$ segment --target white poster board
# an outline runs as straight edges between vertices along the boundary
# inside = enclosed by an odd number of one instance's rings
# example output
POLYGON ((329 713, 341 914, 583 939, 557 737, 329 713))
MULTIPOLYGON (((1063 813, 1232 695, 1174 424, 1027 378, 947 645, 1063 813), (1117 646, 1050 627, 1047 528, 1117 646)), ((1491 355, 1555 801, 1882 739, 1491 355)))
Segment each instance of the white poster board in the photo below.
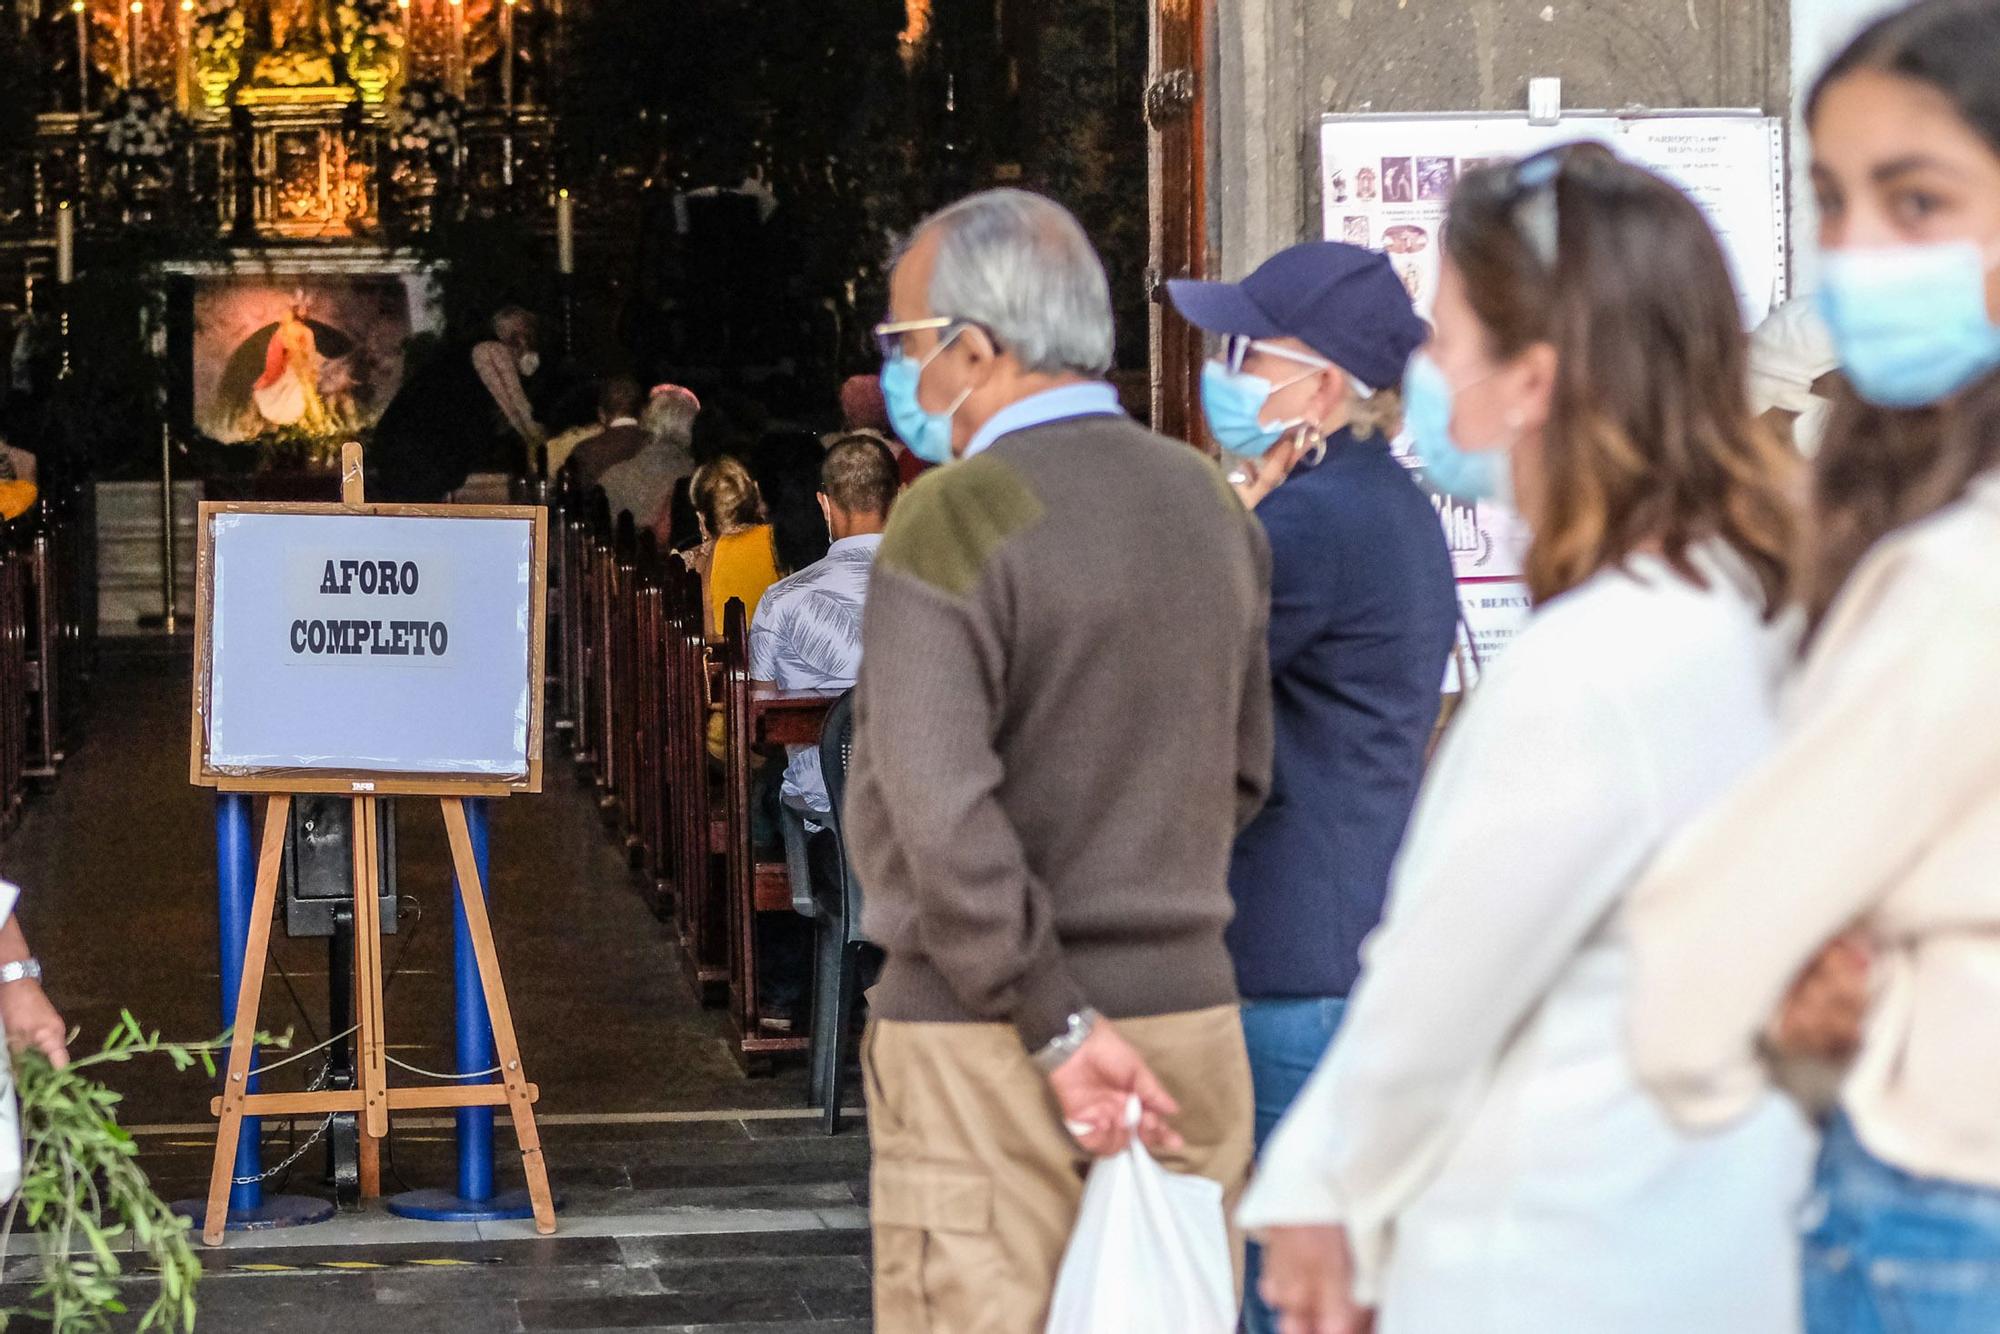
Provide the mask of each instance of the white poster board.
MULTIPOLYGON (((1580 112, 1540 126, 1521 114, 1327 115, 1321 124, 1323 237, 1380 250, 1388 255, 1422 315, 1429 316, 1437 285, 1441 235, 1452 188, 1463 173, 1490 162, 1516 159, 1561 144, 1593 139, 1678 185, 1701 207, 1716 230, 1736 284, 1747 330, 1787 297, 1783 123, 1758 111, 1696 110, 1627 114, 1580 112)), ((1461 604, 1481 659, 1489 662, 1526 620, 1528 599, 1519 575, 1528 534, 1514 515, 1491 502, 1471 505, 1433 494, 1461 583, 1461 604)), ((1409 462, 1405 441, 1398 454, 1409 462)))
POLYGON ((535 509, 492 509, 475 518, 418 513, 342 512, 339 506, 264 507, 292 512, 228 512, 229 506, 203 506, 204 653, 198 662, 198 759, 209 776, 352 774, 444 776, 518 784, 539 781, 540 576, 541 521, 535 509))

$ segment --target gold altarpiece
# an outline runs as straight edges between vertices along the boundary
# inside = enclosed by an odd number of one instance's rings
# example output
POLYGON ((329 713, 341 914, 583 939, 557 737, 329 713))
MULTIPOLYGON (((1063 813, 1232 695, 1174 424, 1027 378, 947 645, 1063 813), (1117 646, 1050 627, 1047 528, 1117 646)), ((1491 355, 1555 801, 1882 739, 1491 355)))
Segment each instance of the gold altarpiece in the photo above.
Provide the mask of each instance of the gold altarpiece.
POLYGON ((422 220, 448 176, 462 199, 491 201, 503 193, 546 188, 550 132, 543 104, 547 64, 559 40, 565 0, 15 0, 23 32, 40 46, 58 105, 42 117, 43 141, 27 210, 44 219, 59 199, 76 199, 88 214, 109 207, 146 212, 145 190, 111 189, 106 182, 131 178, 131 167, 104 162, 99 125, 130 90, 145 90, 186 120, 172 167, 177 192, 214 213, 217 228, 239 240, 367 239, 381 228, 388 196, 402 196, 422 220), (450 103, 451 134, 411 147, 405 89, 427 89, 450 103))

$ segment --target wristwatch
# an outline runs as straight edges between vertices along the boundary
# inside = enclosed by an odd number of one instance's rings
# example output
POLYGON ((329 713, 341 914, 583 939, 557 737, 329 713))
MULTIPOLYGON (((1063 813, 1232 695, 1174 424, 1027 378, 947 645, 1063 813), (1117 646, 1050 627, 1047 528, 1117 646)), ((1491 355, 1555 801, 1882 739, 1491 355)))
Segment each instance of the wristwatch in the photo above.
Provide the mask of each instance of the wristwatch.
POLYGON ((42 967, 34 957, 0 964, 0 985, 27 980, 40 981, 43 975, 42 967))
POLYGON ((1045 1073, 1051 1073, 1075 1054, 1093 1030, 1101 1016, 1094 1008, 1087 1007, 1068 1016, 1066 1029, 1034 1053, 1031 1058, 1037 1067, 1045 1073))

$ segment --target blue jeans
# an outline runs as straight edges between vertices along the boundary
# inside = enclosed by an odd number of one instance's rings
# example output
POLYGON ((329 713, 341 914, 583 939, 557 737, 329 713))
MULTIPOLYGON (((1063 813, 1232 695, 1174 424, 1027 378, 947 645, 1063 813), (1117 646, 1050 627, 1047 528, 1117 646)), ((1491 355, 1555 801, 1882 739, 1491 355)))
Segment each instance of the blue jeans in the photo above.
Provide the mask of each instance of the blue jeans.
POLYGON ((1807 1334, 1967 1334, 2000 1330, 2000 1191, 1913 1175, 1879 1160, 1860 1144, 1845 1117, 1837 1115, 1827 1131, 1819 1162, 1812 1222, 1804 1239, 1803 1270, 1807 1334))
MULTIPOLYGON (((1253 1000, 1241 1004, 1241 1018, 1252 1076, 1255 1108, 1255 1144, 1260 1155, 1269 1136, 1301 1091, 1334 1038, 1347 1003, 1343 997, 1303 999, 1253 1000)), ((1247 1334, 1276 1334, 1277 1320, 1256 1292, 1262 1259, 1259 1246, 1251 1244, 1246 1257, 1244 1307, 1242 1325, 1247 1334)))

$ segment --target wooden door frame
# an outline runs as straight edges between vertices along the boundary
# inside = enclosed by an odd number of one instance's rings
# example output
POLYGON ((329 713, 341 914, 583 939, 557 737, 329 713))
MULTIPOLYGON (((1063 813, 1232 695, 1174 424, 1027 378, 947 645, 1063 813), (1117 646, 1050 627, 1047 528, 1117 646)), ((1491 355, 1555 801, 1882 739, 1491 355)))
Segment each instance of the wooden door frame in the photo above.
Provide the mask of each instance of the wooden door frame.
POLYGON ((1149 73, 1144 110, 1149 130, 1149 341, 1153 429, 1163 434, 1200 444, 1203 438, 1197 393, 1204 351, 1202 336, 1171 309, 1164 283, 1177 277, 1202 278, 1208 275, 1209 228, 1206 149, 1208 66, 1213 0, 1152 0, 1149 27, 1149 73))

